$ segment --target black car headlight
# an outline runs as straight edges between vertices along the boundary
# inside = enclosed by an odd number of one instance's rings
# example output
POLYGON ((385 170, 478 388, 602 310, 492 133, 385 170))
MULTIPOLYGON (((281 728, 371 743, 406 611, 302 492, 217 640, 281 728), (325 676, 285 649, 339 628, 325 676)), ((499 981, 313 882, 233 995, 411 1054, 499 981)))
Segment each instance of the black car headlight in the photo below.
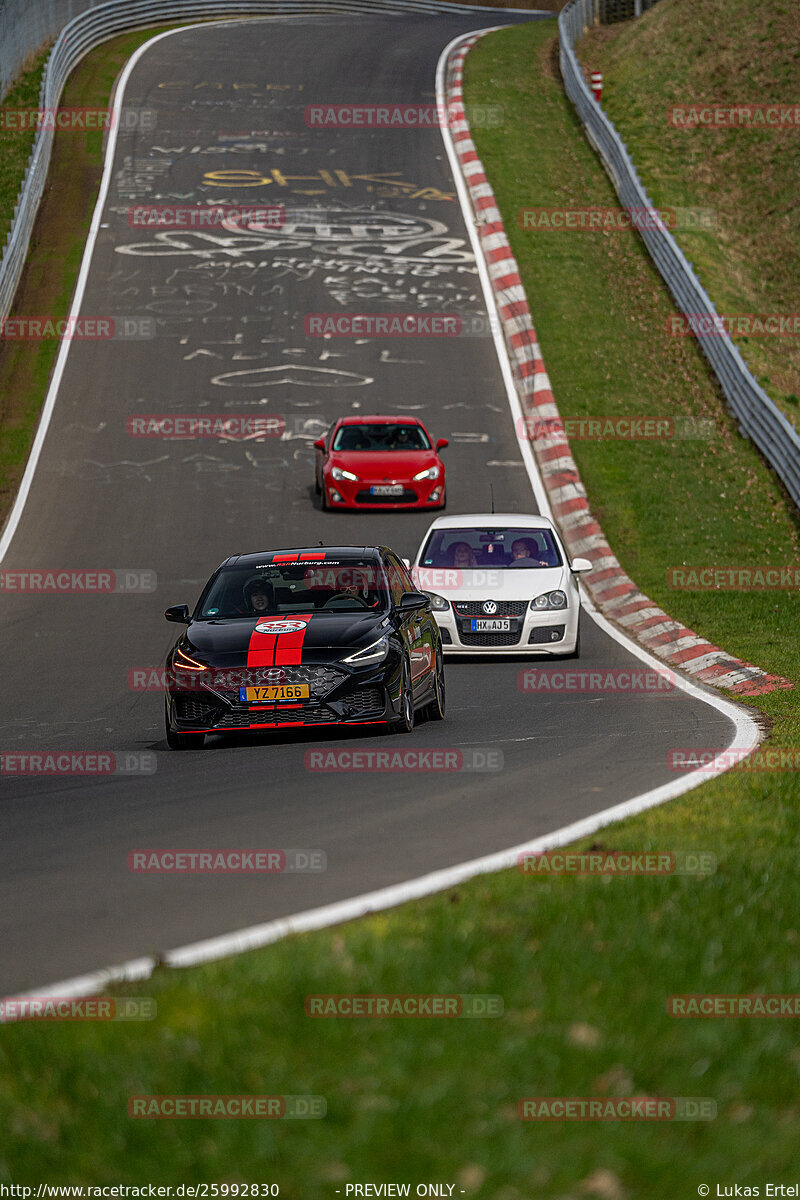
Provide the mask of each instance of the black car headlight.
POLYGON ((197 672, 208 670, 208 665, 199 661, 198 659, 191 657, 181 650, 180 648, 176 647, 173 653, 172 660, 173 667, 177 670, 197 672))
POLYGON ((567 597, 564 591, 556 589, 538 596, 530 602, 530 608, 535 611, 543 611, 563 609, 567 607, 567 597))
POLYGON ((450 602, 442 596, 428 591, 422 592, 430 599, 432 610, 442 612, 450 610, 450 602))
POLYGON ((376 641, 356 652, 342 659, 344 663, 360 666, 377 664, 385 659, 389 652, 389 642, 388 637, 384 635, 376 641))

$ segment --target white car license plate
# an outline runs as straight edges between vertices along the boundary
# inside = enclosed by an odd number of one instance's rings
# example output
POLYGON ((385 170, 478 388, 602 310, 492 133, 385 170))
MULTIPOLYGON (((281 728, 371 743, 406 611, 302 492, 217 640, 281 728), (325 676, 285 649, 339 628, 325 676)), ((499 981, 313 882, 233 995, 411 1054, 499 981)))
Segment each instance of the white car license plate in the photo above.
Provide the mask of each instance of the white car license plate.
POLYGON ((402 496, 404 491, 403 485, 378 485, 370 487, 370 493, 375 496, 402 496))
POLYGON ((471 631, 480 633, 483 632, 511 632, 511 622, 510 618, 479 618, 471 620, 471 631))

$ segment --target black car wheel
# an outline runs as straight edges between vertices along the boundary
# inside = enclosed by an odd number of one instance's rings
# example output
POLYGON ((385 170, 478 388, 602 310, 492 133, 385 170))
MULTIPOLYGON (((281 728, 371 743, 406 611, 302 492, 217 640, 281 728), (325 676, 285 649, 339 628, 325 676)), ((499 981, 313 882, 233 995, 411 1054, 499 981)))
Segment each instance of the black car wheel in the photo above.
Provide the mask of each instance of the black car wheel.
POLYGON ((436 660, 434 694, 433 698, 426 709, 426 715, 428 720, 444 720, 446 705, 446 693, 443 657, 440 645, 436 650, 436 660))
POLYGON ((392 729, 394 733, 401 734, 413 732, 415 718, 409 661, 404 658, 402 673, 400 700, 401 715, 393 724, 392 729))
POLYGON ((170 749, 182 751, 189 750, 198 750, 203 748, 205 737, 205 733, 177 732, 171 728, 168 712, 165 712, 165 720, 166 740, 170 749))

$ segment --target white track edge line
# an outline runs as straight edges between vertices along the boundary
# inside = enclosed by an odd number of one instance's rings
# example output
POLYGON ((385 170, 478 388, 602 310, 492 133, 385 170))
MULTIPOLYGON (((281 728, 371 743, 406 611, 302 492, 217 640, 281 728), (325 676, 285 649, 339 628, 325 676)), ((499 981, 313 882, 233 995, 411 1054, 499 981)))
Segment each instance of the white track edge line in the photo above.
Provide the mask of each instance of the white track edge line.
MULTIPOLYGON (((263 947, 287 936, 318 930, 440 892, 477 876, 515 866, 521 853, 534 853, 563 846, 619 820, 635 815, 677 797, 731 768, 718 758, 709 768, 692 773, 517 846, 430 873, 410 881, 174 949, 158 959, 145 956, 121 964, 13 996, 9 1000, 26 996, 71 998, 98 993, 110 984, 149 978, 158 966, 190 967, 263 947)), ((707 691, 676 672, 676 686, 715 708, 732 721, 736 734, 727 749, 753 749, 761 740, 760 729, 749 711, 707 691)), ((442 125, 441 130, 476 259, 490 317, 496 310, 493 292, 473 223, 472 208, 448 127, 442 125)), ((615 628, 589 603, 586 610, 601 629, 637 658, 663 671, 665 665, 615 628)), ((512 413, 516 419, 521 412, 507 351, 498 320, 493 335, 512 413)), ((518 437, 520 449, 537 502, 541 491, 544 515, 552 515, 529 443, 518 437)), ((462 34, 442 50, 436 73, 437 104, 441 106, 445 99, 443 87, 447 59, 458 44, 474 34, 462 34)), ((125 83, 136 60, 154 42, 179 30, 171 30, 152 39, 139 48, 120 79, 116 103, 121 106, 125 83)), ((107 170, 113 159, 113 152, 107 159, 107 170)), ((480 31, 489 32, 504 26, 480 31)))
MULTIPOLYGON (((76 284, 68 319, 77 318, 82 303, 102 215, 111 181, 118 132, 121 103, 127 81, 134 67, 145 50, 156 42, 181 30, 169 30, 155 36, 139 48, 128 61, 118 81, 113 107, 114 119, 106 141, 104 169, 76 284)), ((46 398, 42 408, 35 437, 15 501, 0 538, 0 563, 4 559, 22 516, 55 406, 57 396, 72 341, 68 338, 62 338, 46 398)))

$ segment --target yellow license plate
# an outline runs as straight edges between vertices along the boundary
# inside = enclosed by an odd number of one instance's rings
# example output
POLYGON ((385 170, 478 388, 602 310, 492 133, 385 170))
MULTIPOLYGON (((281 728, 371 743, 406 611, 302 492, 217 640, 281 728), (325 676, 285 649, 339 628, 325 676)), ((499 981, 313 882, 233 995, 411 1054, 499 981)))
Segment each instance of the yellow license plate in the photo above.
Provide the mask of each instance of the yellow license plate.
POLYGON ((295 685, 273 685, 269 686, 240 688, 240 700, 252 703, 294 702, 309 699, 310 692, 308 684, 299 684, 295 685))

